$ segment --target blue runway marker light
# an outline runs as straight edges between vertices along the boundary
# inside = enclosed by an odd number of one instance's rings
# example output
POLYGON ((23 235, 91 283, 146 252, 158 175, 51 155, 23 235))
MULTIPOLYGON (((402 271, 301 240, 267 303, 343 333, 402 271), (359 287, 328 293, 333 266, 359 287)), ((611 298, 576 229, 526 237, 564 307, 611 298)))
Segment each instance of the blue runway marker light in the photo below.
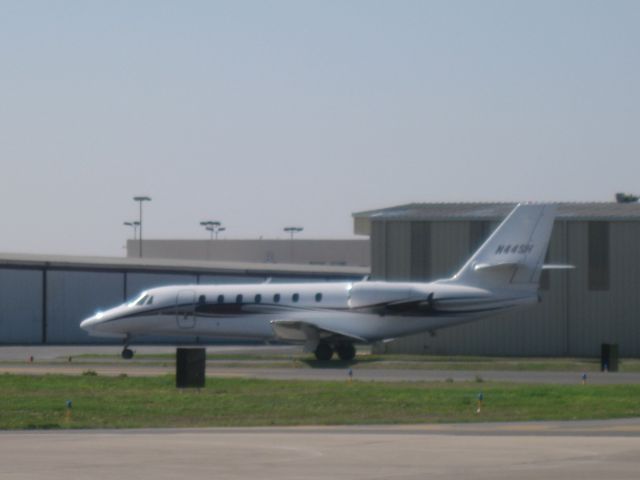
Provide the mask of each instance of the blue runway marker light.
POLYGON ((482 406, 484 397, 483 392, 479 392, 477 396, 477 407, 476 414, 479 414, 481 411, 482 406))
POLYGON ((65 422, 70 422, 72 413, 72 400, 66 400, 65 405, 66 403, 65 418, 65 422))
POLYGON ((350 367, 348 370, 349 381, 352 381, 353 373, 352 369, 350 367))
POLYGON ((583 373, 582 376, 582 383, 583 385, 586 384, 587 380, 587 373, 583 373))

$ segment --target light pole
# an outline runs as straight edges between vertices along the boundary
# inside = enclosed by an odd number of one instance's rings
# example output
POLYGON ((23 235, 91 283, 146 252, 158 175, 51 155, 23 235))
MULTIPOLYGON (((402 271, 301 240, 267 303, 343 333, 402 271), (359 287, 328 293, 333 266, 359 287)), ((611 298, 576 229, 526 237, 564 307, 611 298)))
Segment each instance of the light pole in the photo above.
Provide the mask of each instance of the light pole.
POLYGON ((294 243, 293 245, 294 234, 298 233, 303 231, 303 227, 297 226, 288 226, 283 228, 284 231, 290 234, 290 262, 293 263, 293 251, 294 243))
POLYGON ((210 239, 213 240, 215 234, 216 241, 218 238, 218 233, 226 230, 226 228, 221 226, 221 222, 217 221, 213 221, 209 220, 210 221, 204 221, 200 222, 200 225, 205 227, 206 230, 210 232, 210 239))
POLYGON ((128 226, 133 228, 134 234, 134 241, 137 240, 137 230, 140 224, 140 222, 138 221, 135 221, 131 222, 124 222, 123 225, 128 226))
POLYGON ((142 206, 143 202, 147 201, 151 201, 151 198, 147 196, 138 196, 134 197, 134 201, 139 202, 139 228, 140 232, 139 237, 139 257, 142 258, 143 256, 142 238, 143 234, 143 228, 142 230, 143 225, 142 206))
POLYGON ((219 239, 218 238, 218 234, 221 232, 225 231, 227 229, 224 227, 206 227, 206 230, 210 231, 213 234, 215 234, 215 240, 219 239))

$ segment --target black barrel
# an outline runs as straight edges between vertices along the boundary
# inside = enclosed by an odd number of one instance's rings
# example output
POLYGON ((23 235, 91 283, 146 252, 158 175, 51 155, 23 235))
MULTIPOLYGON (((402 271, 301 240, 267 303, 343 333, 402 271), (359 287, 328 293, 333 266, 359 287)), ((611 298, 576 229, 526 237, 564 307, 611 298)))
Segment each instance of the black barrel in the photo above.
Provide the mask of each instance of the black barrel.
POLYGON ((178 348, 176 352, 176 388, 203 388, 205 384, 206 351, 205 348, 178 348))
POLYGON ((619 357, 617 344, 610 344, 603 343, 601 346, 601 371, 616 372, 618 371, 618 357, 619 357))

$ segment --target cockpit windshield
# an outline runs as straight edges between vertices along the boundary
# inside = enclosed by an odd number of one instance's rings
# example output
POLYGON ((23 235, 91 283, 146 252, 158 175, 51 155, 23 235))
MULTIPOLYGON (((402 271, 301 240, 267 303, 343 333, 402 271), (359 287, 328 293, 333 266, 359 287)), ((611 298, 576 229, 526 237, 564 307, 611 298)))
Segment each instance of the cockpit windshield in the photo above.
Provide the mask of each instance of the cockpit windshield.
POLYGON ((144 305, 147 300, 148 300, 149 296, 145 291, 141 295, 131 302, 130 301, 129 306, 139 306, 144 305))

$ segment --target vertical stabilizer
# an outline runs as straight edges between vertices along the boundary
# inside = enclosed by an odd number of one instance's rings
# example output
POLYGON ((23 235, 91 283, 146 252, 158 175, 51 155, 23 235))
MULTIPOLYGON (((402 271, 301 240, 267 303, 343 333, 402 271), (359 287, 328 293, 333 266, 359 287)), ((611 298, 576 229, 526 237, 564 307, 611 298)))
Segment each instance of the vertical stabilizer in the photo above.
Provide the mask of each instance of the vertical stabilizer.
POLYGON ((492 234, 459 271, 448 282, 493 288, 510 287, 525 287, 537 288, 552 230, 555 217, 555 205, 531 204, 519 204, 497 228, 492 234))

